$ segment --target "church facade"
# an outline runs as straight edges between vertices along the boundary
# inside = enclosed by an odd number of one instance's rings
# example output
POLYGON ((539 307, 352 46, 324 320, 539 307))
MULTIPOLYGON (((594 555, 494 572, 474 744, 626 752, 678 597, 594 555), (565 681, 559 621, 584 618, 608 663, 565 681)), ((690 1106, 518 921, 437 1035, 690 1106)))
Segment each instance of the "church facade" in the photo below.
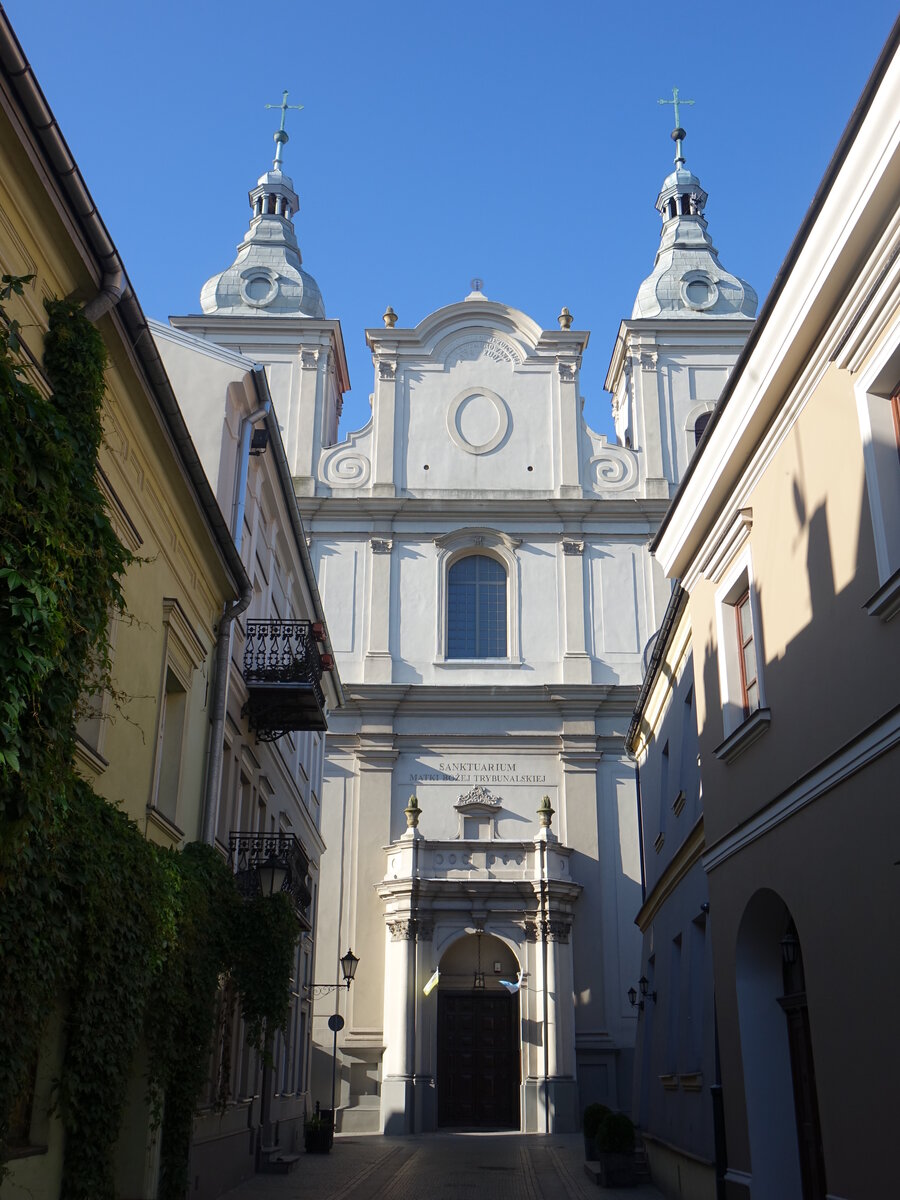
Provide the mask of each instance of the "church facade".
POLYGON ((235 347, 266 366, 344 688, 345 706, 330 717, 320 821, 325 845, 319 885, 316 980, 339 980, 338 958, 349 945, 361 959, 354 986, 315 1014, 312 1094, 328 1104, 335 1051, 339 1130, 414 1132, 457 1126, 562 1132, 579 1128, 581 1106, 596 1099, 621 1108, 630 1104, 635 1017, 625 993, 640 973, 640 936, 633 923, 643 893, 635 773, 622 744, 642 678, 643 653, 665 610, 669 589, 647 550, 724 380, 751 327, 756 294, 721 266, 707 231, 702 187, 685 166, 679 139, 675 167, 656 200, 664 224, 656 265, 618 334, 609 372, 617 435, 613 443, 587 425, 578 376, 589 338, 564 308, 552 329, 485 295, 478 280, 467 297, 402 328, 389 308, 383 326, 365 333, 375 364, 370 423, 338 440, 341 397, 348 384, 339 323, 326 318, 320 289, 304 269, 292 223, 298 200, 278 158, 251 194, 252 222, 234 265, 203 288, 201 315, 177 319, 178 328, 235 347), (335 1039, 326 1022, 333 1006, 345 1023, 335 1039))

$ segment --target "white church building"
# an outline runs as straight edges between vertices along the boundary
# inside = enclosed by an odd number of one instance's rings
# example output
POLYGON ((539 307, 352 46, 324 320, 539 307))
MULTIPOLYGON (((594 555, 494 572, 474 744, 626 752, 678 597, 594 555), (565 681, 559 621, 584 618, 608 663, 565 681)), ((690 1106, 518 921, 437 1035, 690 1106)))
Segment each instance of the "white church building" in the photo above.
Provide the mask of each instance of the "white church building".
POLYGON ((617 436, 613 443, 587 425, 578 377, 589 339, 564 309, 552 328, 483 294, 479 280, 467 296, 403 328, 389 308, 382 327, 365 331, 375 365, 371 421, 343 437, 338 432, 342 395, 349 385, 340 324, 326 317, 320 289, 303 267, 293 225, 299 199, 281 168, 282 133, 276 163, 250 194, 252 219, 234 264, 203 287, 200 315, 172 319, 177 328, 222 343, 266 365, 347 702, 330 717, 320 827, 327 848, 321 860, 315 982, 339 980, 338 958, 349 946, 361 959, 354 984, 316 1003, 311 1094, 330 1105, 333 1038, 326 1019, 338 1010, 346 1022, 337 1036, 337 1127, 346 1131, 420 1132, 445 1127, 572 1131, 589 1101, 629 1108, 636 1015, 625 994, 640 974, 640 935, 633 922, 643 896, 635 770, 622 745, 642 679, 644 652, 665 611, 670 589, 647 549, 730 369, 752 327, 756 293, 720 265, 703 216, 706 195, 680 152, 657 200, 663 228, 655 265, 618 333, 608 374, 617 436))

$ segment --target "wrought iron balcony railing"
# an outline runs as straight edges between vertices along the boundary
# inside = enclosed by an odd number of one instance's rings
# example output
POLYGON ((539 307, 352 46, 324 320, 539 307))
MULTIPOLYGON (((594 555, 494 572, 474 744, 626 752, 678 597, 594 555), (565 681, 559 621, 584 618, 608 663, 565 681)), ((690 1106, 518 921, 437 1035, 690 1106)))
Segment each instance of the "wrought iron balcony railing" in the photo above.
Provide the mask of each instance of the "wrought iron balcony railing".
POLYGON ((251 897, 265 891, 272 877, 268 872, 277 872, 275 878, 282 878, 280 889, 291 896, 298 918, 306 929, 311 929, 310 910, 312 898, 309 876, 309 858, 297 835, 282 832, 269 834, 234 831, 229 836, 229 864, 233 871, 238 889, 244 897, 251 897))
POLYGON ((312 623, 304 620, 248 620, 246 626, 243 673, 249 696, 245 711, 251 727, 260 741, 271 741, 292 730, 325 730, 327 726, 321 678, 324 668, 312 623))

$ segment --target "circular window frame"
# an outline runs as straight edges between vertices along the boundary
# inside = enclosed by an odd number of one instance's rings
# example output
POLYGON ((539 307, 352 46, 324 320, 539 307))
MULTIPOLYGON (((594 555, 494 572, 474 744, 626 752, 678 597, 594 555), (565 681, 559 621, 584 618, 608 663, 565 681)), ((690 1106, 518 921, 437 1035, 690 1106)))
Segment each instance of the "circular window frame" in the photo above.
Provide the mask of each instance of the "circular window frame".
POLYGON ((489 453, 504 441, 510 429, 511 417, 505 401, 496 393, 486 388, 478 387, 471 387, 458 394, 448 407, 446 422, 448 432, 453 442, 464 452, 478 456, 489 453), (494 435, 483 443, 471 443, 462 433, 457 420, 460 409, 466 401, 475 397, 485 397, 492 403, 498 418, 498 427, 494 435))
POLYGON ((246 304, 255 308, 263 308, 268 306, 274 301, 278 294, 279 286, 277 274, 270 269, 261 267, 253 267, 242 274, 239 286, 240 295, 246 304), (268 290, 265 296, 261 298, 254 297, 248 292, 249 285, 258 280, 264 280, 268 285, 268 290))
POLYGON ((705 272, 697 270, 688 272, 681 278, 680 289, 682 300, 687 307, 698 312, 706 311, 715 305, 719 297, 719 291, 717 282, 705 272), (708 292, 707 298, 703 303, 698 303, 690 297, 689 290, 690 285, 699 281, 707 286, 708 292))

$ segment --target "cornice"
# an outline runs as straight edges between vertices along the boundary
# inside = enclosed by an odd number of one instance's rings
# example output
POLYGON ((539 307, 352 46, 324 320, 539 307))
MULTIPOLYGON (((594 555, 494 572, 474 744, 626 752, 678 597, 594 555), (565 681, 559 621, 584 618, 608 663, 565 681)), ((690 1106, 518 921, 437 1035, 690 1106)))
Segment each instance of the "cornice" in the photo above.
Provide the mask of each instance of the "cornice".
POLYGON ((678 886, 694 866, 702 861, 705 845, 703 816, 701 815, 663 872, 660 878, 643 903, 635 918, 635 923, 644 934, 663 905, 672 895, 678 886))
POLYGON ((383 497, 370 495, 360 489, 349 496, 297 496, 298 505, 305 520, 339 520, 367 518, 378 520, 444 520, 470 519, 473 524, 483 524, 488 505, 491 521, 514 520, 544 525, 562 520, 598 521, 615 520, 642 523, 655 529, 668 508, 668 500, 643 498, 615 499, 598 496, 564 499, 551 492, 523 493, 481 491, 476 497, 461 497, 454 494, 410 495, 383 497))

